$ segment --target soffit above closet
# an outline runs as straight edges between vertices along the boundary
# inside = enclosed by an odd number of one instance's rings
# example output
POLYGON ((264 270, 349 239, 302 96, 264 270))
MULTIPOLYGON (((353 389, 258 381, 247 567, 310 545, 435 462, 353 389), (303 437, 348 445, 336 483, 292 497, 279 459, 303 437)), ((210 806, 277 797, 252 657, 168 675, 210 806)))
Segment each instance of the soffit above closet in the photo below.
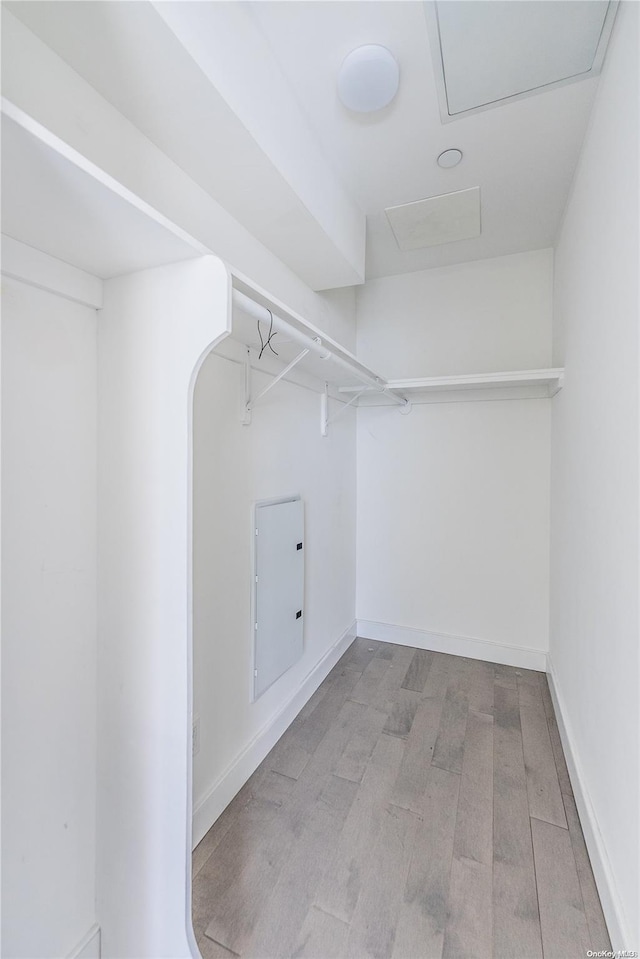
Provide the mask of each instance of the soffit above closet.
MULTIPOLYGON (((5 4, 20 19, 314 289, 359 283, 365 220, 367 236, 366 276, 377 277, 553 246, 598 84, 597 76, 442 123, 426 5, 410 0, 371 2, 296 2, 104 3, 37 2, 5 4), (482 199, 481 235, 420 249, 400 250, 384 209, 479 187, 482 199), (390 48, 400 65, 400 90, 391 104, 375 114, 353 114, 337 99, 336 82, 342 59, 356 47, 373 42, 390 48), (436 156, 452 146, 462 150, 464 160, 452 170, 439 168, 436 156), (216 61, 226 58, 224 70, 216 72, 216 61), (221 114, 212 97, 225 102, 221 114)), ((556 0, 535 7, 588 9, 604 4, 556 0)), ((492 9, 494 0, 474 0, 473 8, 492 9)), ((456 0, 447 0, 447 11, 465 7, 456 0)), ((528 7, 527 0, 509 7, 528 7)))
MULTIPOLYGON (((3 22, 17 18, 164 153, 242 225, 315 290, 355 285, 364 281, 365 218, 323 156, 257 25, 242 3, 165 3, 58 0, 54 2, 3 3, 3 22)), ((3 38, 3 72, 12 70, 11 42, 3 38)), ((37 82, 47 74, 36 62, 33 72, 37 82)), ((62 104, 60 109, 74 113, 74 104, 62 104)), ((98 102, 95 113, 100 114, 104 105, 98 102)))
POLYGON ((137 198, 128 199, 119 184, 108 185, 110 178, 101 177, 100 171, 81 168, 82 158, 75 155, 41 129, 38 136, 3 113, 1 123, 2 149, 2 177, 6 186, 2 191, 2 230, 4 234, 94 276, 104 279, 136 271, 189 259, 206 252, 197 241, 192 241, 150 209, 146 210, 137 198))

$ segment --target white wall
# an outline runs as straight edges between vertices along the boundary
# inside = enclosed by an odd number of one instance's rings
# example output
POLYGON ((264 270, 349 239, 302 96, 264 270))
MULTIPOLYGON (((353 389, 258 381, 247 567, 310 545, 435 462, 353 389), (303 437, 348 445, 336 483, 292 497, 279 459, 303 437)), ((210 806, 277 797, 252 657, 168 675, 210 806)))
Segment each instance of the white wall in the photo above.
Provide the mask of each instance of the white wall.
POLYGON ((555 262, 555 360, 566 365, 565 389, 553 400, 551 596, 550 661, 558 698, 571 739, 571 751, 581 779, 582 816, 592 840, 590 847, 614 949, 637 949, 640 942, 638 873, 639 747, 638 680, 638 340, 638 4, 621 3, 591 120, 557 247, 555 262))
POLYGON ((225 267, 214 257, 206 257, 106 281, 98 334, 99 385, 98 422, 98 647, 98 730, 99 738, 97 895, 104 959, 180 959, 197 953, 190 935, 191 731, 190 726, 191 538, 191 391, 197 369, 210 344, 226 329, 229 286, 225 267))
MULTIPOLYGON (((283 381, 254 409, 251 426, 242 426, 240 415, 244 367, 220 356, 211 355, 202 367, 195 390, 194 431, 194 711, 200 718, 200 752, 194 759, 195 842, 221 810, 220 795, 230 799, 222 780, 228 772, 238 788, 241 783, 229 769, 239 762, 246 775, 253 768, 243 763, 243 753, 298 692, 307 676, 355 621, 355 414, 350 412, 330 426, 328 437, 319 435, 319 394, 283 381), (255 702, 250 702, 252 686, 251 661, 252 642, 250 609, 252 554, 251 510, 253 502, 299 493, 305 504, 305 589, 303 657, 255 702)), ((271 380, 254 374, 254 393, 271 380)))
POLYGON ((357 290, 357 341, 359 358, 388 379, 541 368, 549 366, 551 355, 552 293, 552 250, 543 250, 372 280, 357 290))
POLYGON ((96 683, 96 311, 14 280, 3 279, 2 302, 2 514, 3 669, 2 674, 2 848, 3 914, 2 955, 6 957, 63 957, 70 953, 95 922, 96 683))
MULTIPOLYGON (((548 641, 548 583, 550 404, 549 399, 417 404, 407 417, 388 407, 358 410, 358 491, 357 620, 497 643, 495 654, 541 668, 548 641), (528 660, 522 649, 538 651, 528 660)), ((358 355, 388 378, 541 368, 551 364, 552 251, 540 251, 372 281, 357 293, 358 355)))

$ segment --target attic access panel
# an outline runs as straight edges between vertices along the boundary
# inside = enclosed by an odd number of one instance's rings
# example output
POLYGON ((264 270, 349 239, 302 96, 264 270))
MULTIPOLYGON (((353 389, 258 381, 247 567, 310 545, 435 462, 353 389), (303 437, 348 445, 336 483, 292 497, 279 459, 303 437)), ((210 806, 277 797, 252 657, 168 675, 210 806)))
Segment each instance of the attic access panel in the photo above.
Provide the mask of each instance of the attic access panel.
POLYGON ((600 72, 617 7, 617 0, 556 0, 549 2, 534 0, 435 0, 425 5, 442 118, 446 120, 592 76, 600 72))

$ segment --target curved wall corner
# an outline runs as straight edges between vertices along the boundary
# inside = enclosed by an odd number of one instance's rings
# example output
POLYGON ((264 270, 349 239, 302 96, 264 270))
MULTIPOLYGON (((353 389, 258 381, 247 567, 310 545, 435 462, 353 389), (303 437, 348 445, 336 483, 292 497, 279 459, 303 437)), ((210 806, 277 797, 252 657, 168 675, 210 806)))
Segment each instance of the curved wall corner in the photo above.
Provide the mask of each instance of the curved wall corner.
POLYGON ((231 280, 223 263, 214 256, 206 256, 105 281, 103 306, 98 323, 98 822, 97 913, 102 932, 102 956, 123 959, 180 959, 198 954, 192 932, 190 910, 191 826, 190 634, 191 630, 191 431, 193 388, 199 366, 211 347, 229 332, 231 280))

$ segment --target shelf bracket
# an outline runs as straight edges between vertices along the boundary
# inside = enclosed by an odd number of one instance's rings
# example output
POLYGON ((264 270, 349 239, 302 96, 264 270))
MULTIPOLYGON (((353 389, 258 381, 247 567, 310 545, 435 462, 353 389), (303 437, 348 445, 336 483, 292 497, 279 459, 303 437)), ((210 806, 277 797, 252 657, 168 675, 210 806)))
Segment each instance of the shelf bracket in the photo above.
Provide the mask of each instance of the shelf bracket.
POLYGON ((242 412, 242 417, 241 421, 242 425, 250 425, 251 421, 250 396, 251 390, 251 352, 249 347, 247 347, 244 365, 244 398, 242 412))
POLYGON ((321 436, 328 436, 328 428, 329 424, 334 422, 342 416, 346 412, 348 408, 354 405, 363 394, 369 390, 367 386, 355 394, 349 402, 343 404, 341 408, 332 416, 328 416, 328 402, 329 396, 327 383, 325 383, 325 388, 323 394, 321 394, 321 436))
POLYGON ((245 368, 245 401, 243 423, 246 425, 251 422, 251 414, 257 403, 261 399, 307 355, 310 351, 307 349, 303 349, 269 384, 252 399, 250 397, 250 380, 249 351, 247 351, 247 356, 245 368))

